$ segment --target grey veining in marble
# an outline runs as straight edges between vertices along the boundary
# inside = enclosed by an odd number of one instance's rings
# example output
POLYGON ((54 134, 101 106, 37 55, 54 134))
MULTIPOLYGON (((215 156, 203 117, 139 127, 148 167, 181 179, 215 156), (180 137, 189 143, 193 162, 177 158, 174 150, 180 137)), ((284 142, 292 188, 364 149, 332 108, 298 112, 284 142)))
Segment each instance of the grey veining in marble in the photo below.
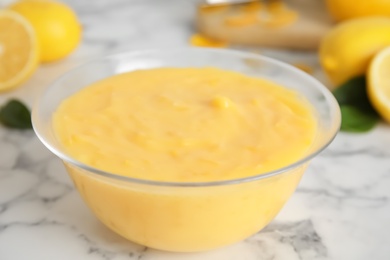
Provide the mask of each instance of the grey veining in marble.
MULTIPOLYGON (((313 161, 294 195, 274 221, 262 231, 254 236, 232 246, 204 253, 192 254, 176 254, 158 251, 133 244, 116 235, 101 224, 83 203, 59 160, 52 155, 37 139, 32 131, 17 131, 0 128, 0 260, 49 259, 118 260, 131 259, 154 260, 317 260, 390 260, 390 127, 383 124, 370 133, 361 135, 341 133, 330 147, 313 161)), ((11 97, 18 97, 31 105, 36 97, 47 85, 69 69, 90 59, 115 52, 138 49, 181 46, 188 46, 188 39, 193 32, 194 1, 178 0, 161 1, 157 0, 67 0, 69 4, 76 10, 83 25, 84 35, 83 43, 73 55, 60 62, 41 66, 38 71, 22 88, 0 95, 0 103, 11 97)), ((289 62, 304 62, 315 68, 315 76, 326 82, 320 71, 315 54, 259 49, 250 49, 289 62)))

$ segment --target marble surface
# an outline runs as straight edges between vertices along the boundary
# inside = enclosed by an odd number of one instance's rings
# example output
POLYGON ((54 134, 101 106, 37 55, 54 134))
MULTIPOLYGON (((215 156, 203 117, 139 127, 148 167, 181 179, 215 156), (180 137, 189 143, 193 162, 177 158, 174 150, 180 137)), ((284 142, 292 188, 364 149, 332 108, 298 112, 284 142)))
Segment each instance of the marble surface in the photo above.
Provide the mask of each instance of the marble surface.
MULTIPOLYGON (((32 131, 15 131, 0 127, 0 260, 49 259, 117 260, 128 259, 157 260, 213 260, 217 259, 230 260, 390 260, 390 127, 383 124, 368 134, 339 134, 331 146, 313 161, 294 195, 274 221, 266 228, 254 236, 234 245, 210 252, 194 254, 177 254, 161 252, 128 242, 103 226, 92 214, 82 201, 59 160, 40 143, 32 131)), ((176 0, 163 1, 153 0, 67 0, 77 12, 84 27, 84 41, 72 56, 60 62, 41 66, 36 74, 22 88, 0 95, 0 103, 11 97, 19 97, 31 106, 35 98, 47 85, 69 69, 88 60, 105 54, 135 49, 182 46, 188 45, 188 38, 193 32, 194 1, 176 0)), ((315 76, 323 79, 315 54, 258 49, 252 50, 289 62, 303 62, 315 67, 315 76)))

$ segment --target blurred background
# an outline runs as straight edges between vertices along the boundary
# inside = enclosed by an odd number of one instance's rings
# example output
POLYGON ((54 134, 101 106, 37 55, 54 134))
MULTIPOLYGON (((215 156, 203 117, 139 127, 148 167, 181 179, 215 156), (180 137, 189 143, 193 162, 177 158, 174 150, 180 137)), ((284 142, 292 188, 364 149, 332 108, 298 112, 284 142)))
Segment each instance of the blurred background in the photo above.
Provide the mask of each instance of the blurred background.
MULTIPOLYGON (((369 65, 374 56, 390 44, 390 1, 380 0, 365 1, 361 0, 229 0, 167 0, 127 0, 98 0, 94 1, 82 0, 47 1, 31 0, 1 0, 2 9, 21 15, 33 29, 32 35, 38 42, 37 46, 29 46, 28 41, 18 39, 17 30, 3 29, 2 38, 8 39, 26 43, 12 48, 2 48, 9 50, 9 57, 15 57, 37 53, 38 58, 29 64, 22 58, 20 64, 12 64, 12 58, 2 58, 2 67, 13 67, 12 72, 6 73, 0 87, 4 92, 0 98, 5 100, 16 93, 33 98, 40 89, 71 68, 90 59, 117 52, 151 48, 172 48, 186 46, 238 49, 257 53, 282 60, 314 76, 331 89, 339 89, 335 96, 351 96, 351 92, 363 98, 364 105, 352 112, 348 109, 341 111, 349 117, 353 116, 366 129, 371 129, 374 121, 372 114, 378 114, 390 121, 389 105, 379 101, 384 94, 376 88, 373 94, 367 97, 366 93, 369 86, 367 77, 369 65), (353 80, 351 85, 359 85, 357 88, 338 88, 353 80), (361 107, 370 107, 369 115, 361 107), (373 119, 367 125, 364 117, 373 119), (15 36, 7 38, 7 34, 15 36)), ((346 102, 342 101, 340 105, 356 106, 362 99, 346 102)), ((25 102, 30 103, 33 99, 27 98, 25 102)), ((379 77, 382 83, 384 77, 379 77)))
MULTIPOLYGON (((294 196, 272 226, 255 237, 228 250, 226 254, 219 251, 203 257, 187 259, 243 259, 364 260, 369 259, 390 260, 389 237, 390 219, 390 170, 389 166, 390 126, 390 76, 390 0, 261 0, 257 1, 179 0, 0 0, 0 126, 0 232, 16 221, 19 226, 38 228, 0 234, 0 259, 59 259, 55 253, 60 251, 66 259, 140 259, 145 249, 131 246, 122 239, 103 229, 85 208, 58 160, 41 145, 32 131, 18 129, 31 129, 30 110, 35 100, 46 87, 70 69, 93 59, 118 52, 153 48, 204 47, 243 50, 271 57, 288 63, 318 79, 333 92, 341 107, 342 117, 342 131, 330 147, 313 162, 294 196), (31 258, 27 258, 20 248, 31 254, 31 258), (10 258, 1 258, 5 251, 10 258), (46 251, 48 243, 53 249, 46 251), (55 226, 60 221, 63 226, 55 226)), ((150 259, 185 259, 150 250, 150 259)))

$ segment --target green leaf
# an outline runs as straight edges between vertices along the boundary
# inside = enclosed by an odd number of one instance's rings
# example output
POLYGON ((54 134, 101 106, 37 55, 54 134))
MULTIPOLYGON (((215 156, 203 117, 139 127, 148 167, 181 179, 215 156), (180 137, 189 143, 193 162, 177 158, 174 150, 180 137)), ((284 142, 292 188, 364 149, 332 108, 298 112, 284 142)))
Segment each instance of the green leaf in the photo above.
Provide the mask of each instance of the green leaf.
POLYGON ((348 81, 337 88, 333 92, 334 95, 338 102, 340 106, 343 105, 350 105, 358 107, 363 110, 377 114, 370 102, 367 94, 366 85, 366 80, 365 76, 359 76, 348 81))
POLYGON ((31 114, 28 108, 21 102, 15 99, 13 99, 9 101, 0 109, 0 122, 5 126, 10 128, 23 129, 32 129, 31 116, 31 114))
POLYGON ((366 80, 364 76, 359 76, 348 81, 337 88, 333 92, 333 93, 339 104, 341 109, 342 119, 341 130, 349 132, 365 132, 370 130, 379 122, 380 118, 376 111, 372 106, 369 100, 366 89, 366 80))
POLYGON ((375 127, 378 122, 380 118, 379 117, 358 108, 358 107, 347 105, 341 105, 341 113, 342 117, 341 130, 349 132, 366 132, 370 130, 375 127))

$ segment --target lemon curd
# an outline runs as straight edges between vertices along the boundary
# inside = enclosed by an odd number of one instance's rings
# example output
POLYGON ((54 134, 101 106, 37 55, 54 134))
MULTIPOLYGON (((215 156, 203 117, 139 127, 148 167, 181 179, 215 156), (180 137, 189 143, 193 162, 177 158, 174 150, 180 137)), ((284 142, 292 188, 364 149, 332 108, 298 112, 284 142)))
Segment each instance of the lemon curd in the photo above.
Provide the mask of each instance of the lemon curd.
MULTIPOLYGON (((118 175, 139 179, 164 182, 189 183, 221 181, 243 178, 279 169, 297 161, 307 155, 315 139, 317 128, 317 118, 309 102, 297 93, 265 79, 253 78, 234 72, 213 68, 160 68, 124 73, 96 82, 64 100, 53 116, 53 124, 56 136, 69 155, 81 162, 98 169, 118 175)), ((164 250, 188 252, 211 249, 238 241, 256 232, 272 220, 293 192, 306 166, 302 165, 285 173, 259 181, 224 186, 183 188, 179 186, 153 188, 143 184, 128 185, 100 176, 94 176, 78 167, 65 163, 83 198, 103 223, 126 238, 144 245, 164 250)))

